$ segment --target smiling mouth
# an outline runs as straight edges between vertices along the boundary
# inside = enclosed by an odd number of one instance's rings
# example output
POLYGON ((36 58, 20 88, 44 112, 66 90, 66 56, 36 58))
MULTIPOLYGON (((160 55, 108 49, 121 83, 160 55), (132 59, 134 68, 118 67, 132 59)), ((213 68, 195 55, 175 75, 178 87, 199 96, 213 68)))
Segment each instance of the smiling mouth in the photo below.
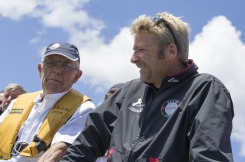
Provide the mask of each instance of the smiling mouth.
POLYGON ((61 83, 61 81, 59 80, 53 79, 49 79, 52 81, 61 83))
POLYGON ((141 68, 140 69, 144 66, 141 64, 136 64, 137 68, 141 68))
POLYGON ((144 69, 144 66, 142 65, 138 65, 140 66, 136 66, 138 67, 140 71, 144 69))

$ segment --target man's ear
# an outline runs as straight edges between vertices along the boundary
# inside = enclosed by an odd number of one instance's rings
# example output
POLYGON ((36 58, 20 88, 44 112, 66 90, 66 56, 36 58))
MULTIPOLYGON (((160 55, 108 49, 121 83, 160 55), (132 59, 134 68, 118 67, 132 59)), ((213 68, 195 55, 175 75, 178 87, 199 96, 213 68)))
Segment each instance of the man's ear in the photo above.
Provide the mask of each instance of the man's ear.
POLYGON ((81 71, 83 70, 78 70, 77 75, 76 73, 75 77, 73 81, 73 84, 77 82, 80 77, 81 77, 83 72, 81 71))
POLYGON ((163 57, 161 58, 164 58, 169 59, 177 57, 177 47, 174 43, 170 43, 170 44, 164 47, 163 49, 164 50, 159 52, 162 52, 162 55, 158 55, 163 57))
POLYGON ((38 69, 40 78, 41 78, 42 66, 39 62, 38 67, 38 69))
POLYGON ((168 46, 168 51, 169 55, 173 55, 177 56, 177 51, 178 53, 177 47, 175 43, 170 43, 168 46))

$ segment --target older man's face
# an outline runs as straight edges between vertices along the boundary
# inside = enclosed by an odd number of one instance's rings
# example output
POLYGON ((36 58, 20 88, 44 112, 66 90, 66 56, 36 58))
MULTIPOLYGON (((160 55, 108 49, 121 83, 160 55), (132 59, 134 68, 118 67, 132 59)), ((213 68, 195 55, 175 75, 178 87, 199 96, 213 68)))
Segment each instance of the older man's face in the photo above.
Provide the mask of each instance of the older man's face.
POLYGON ((18 89, 12 89, 8 91, 4 91, 3 101, 2 102, 3 111, 5 111, 12 100, 16 99, 18 96, 24 93, 22 90, 18 89))
POLYGON ((4 99, 4 92, 1 92, 0 95, 0 106, 1 106, 4 99))
POLYGON ((60 55, 52 55, 45 57, 44 61, 42 65, 40 63, 38 66, 39 71, 42 81, 42 85, 44 93, 47 94, 59 93, 64 92, 70 89, 75 82, 79 79, 82 74, 82 72, 79 68, 79 62, 77 61, 72 61, 65 57, 60 55))

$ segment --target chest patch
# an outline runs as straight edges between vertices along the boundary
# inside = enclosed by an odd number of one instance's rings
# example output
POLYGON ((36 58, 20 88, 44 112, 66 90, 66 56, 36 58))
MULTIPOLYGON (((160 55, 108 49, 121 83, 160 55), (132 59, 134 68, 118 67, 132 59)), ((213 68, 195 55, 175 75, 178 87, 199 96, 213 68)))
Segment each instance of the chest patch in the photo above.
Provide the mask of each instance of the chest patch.
POLYGON ((23 114, 21 113, 25 110, 23 109, 20 108, 16 109, 12 109, 10 112, 10 114, 23 114))
POLYGON ((174 112, 178 106, 178 105, 180 102, 181 101, 174 99, 170 99, 172 100, 168 100, 162 105, 161 110, 162 114, 166 117, 169 118, 174 112))
POLYGON ((142 112, 144 104, 143 106, 142 102, 142 98, 139 98, 135 103, 134 101, 129 109, 131 110, 131 111, 139 113, 142 112))

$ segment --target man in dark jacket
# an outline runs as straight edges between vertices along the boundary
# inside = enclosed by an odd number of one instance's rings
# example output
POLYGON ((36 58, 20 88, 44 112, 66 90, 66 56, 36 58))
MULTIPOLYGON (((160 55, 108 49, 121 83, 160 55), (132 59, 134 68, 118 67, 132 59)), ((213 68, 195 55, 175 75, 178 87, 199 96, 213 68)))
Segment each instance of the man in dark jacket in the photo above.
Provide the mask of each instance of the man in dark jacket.
POLYGON ((209 74, 199 74, 197 65, 190 59, 188 59, 189 44, 188 40, 189 32, 188 24, 184 22, 180 19, 168 13, 164 12, 158 14, 153 17, 141 16, 132 23, 131 31, 135 38, 133 49, 134 51, 131 60, 140 70, 140 79, 136 79, 125 83, 124 87, 116 92, 89 115, 84 131, 79 135, 74 144, 69 147, 67 152, 61 161, 73 162, 74 161, 88 162, 93 161, 99 156, 103 156, 106 150, 109 149, 108 156, 108 161, 119 162, 218 162, 233 162, 230 138, 232 127, 232 121, 234 114, 232 100, 228 91, 221 81, 209 74))

